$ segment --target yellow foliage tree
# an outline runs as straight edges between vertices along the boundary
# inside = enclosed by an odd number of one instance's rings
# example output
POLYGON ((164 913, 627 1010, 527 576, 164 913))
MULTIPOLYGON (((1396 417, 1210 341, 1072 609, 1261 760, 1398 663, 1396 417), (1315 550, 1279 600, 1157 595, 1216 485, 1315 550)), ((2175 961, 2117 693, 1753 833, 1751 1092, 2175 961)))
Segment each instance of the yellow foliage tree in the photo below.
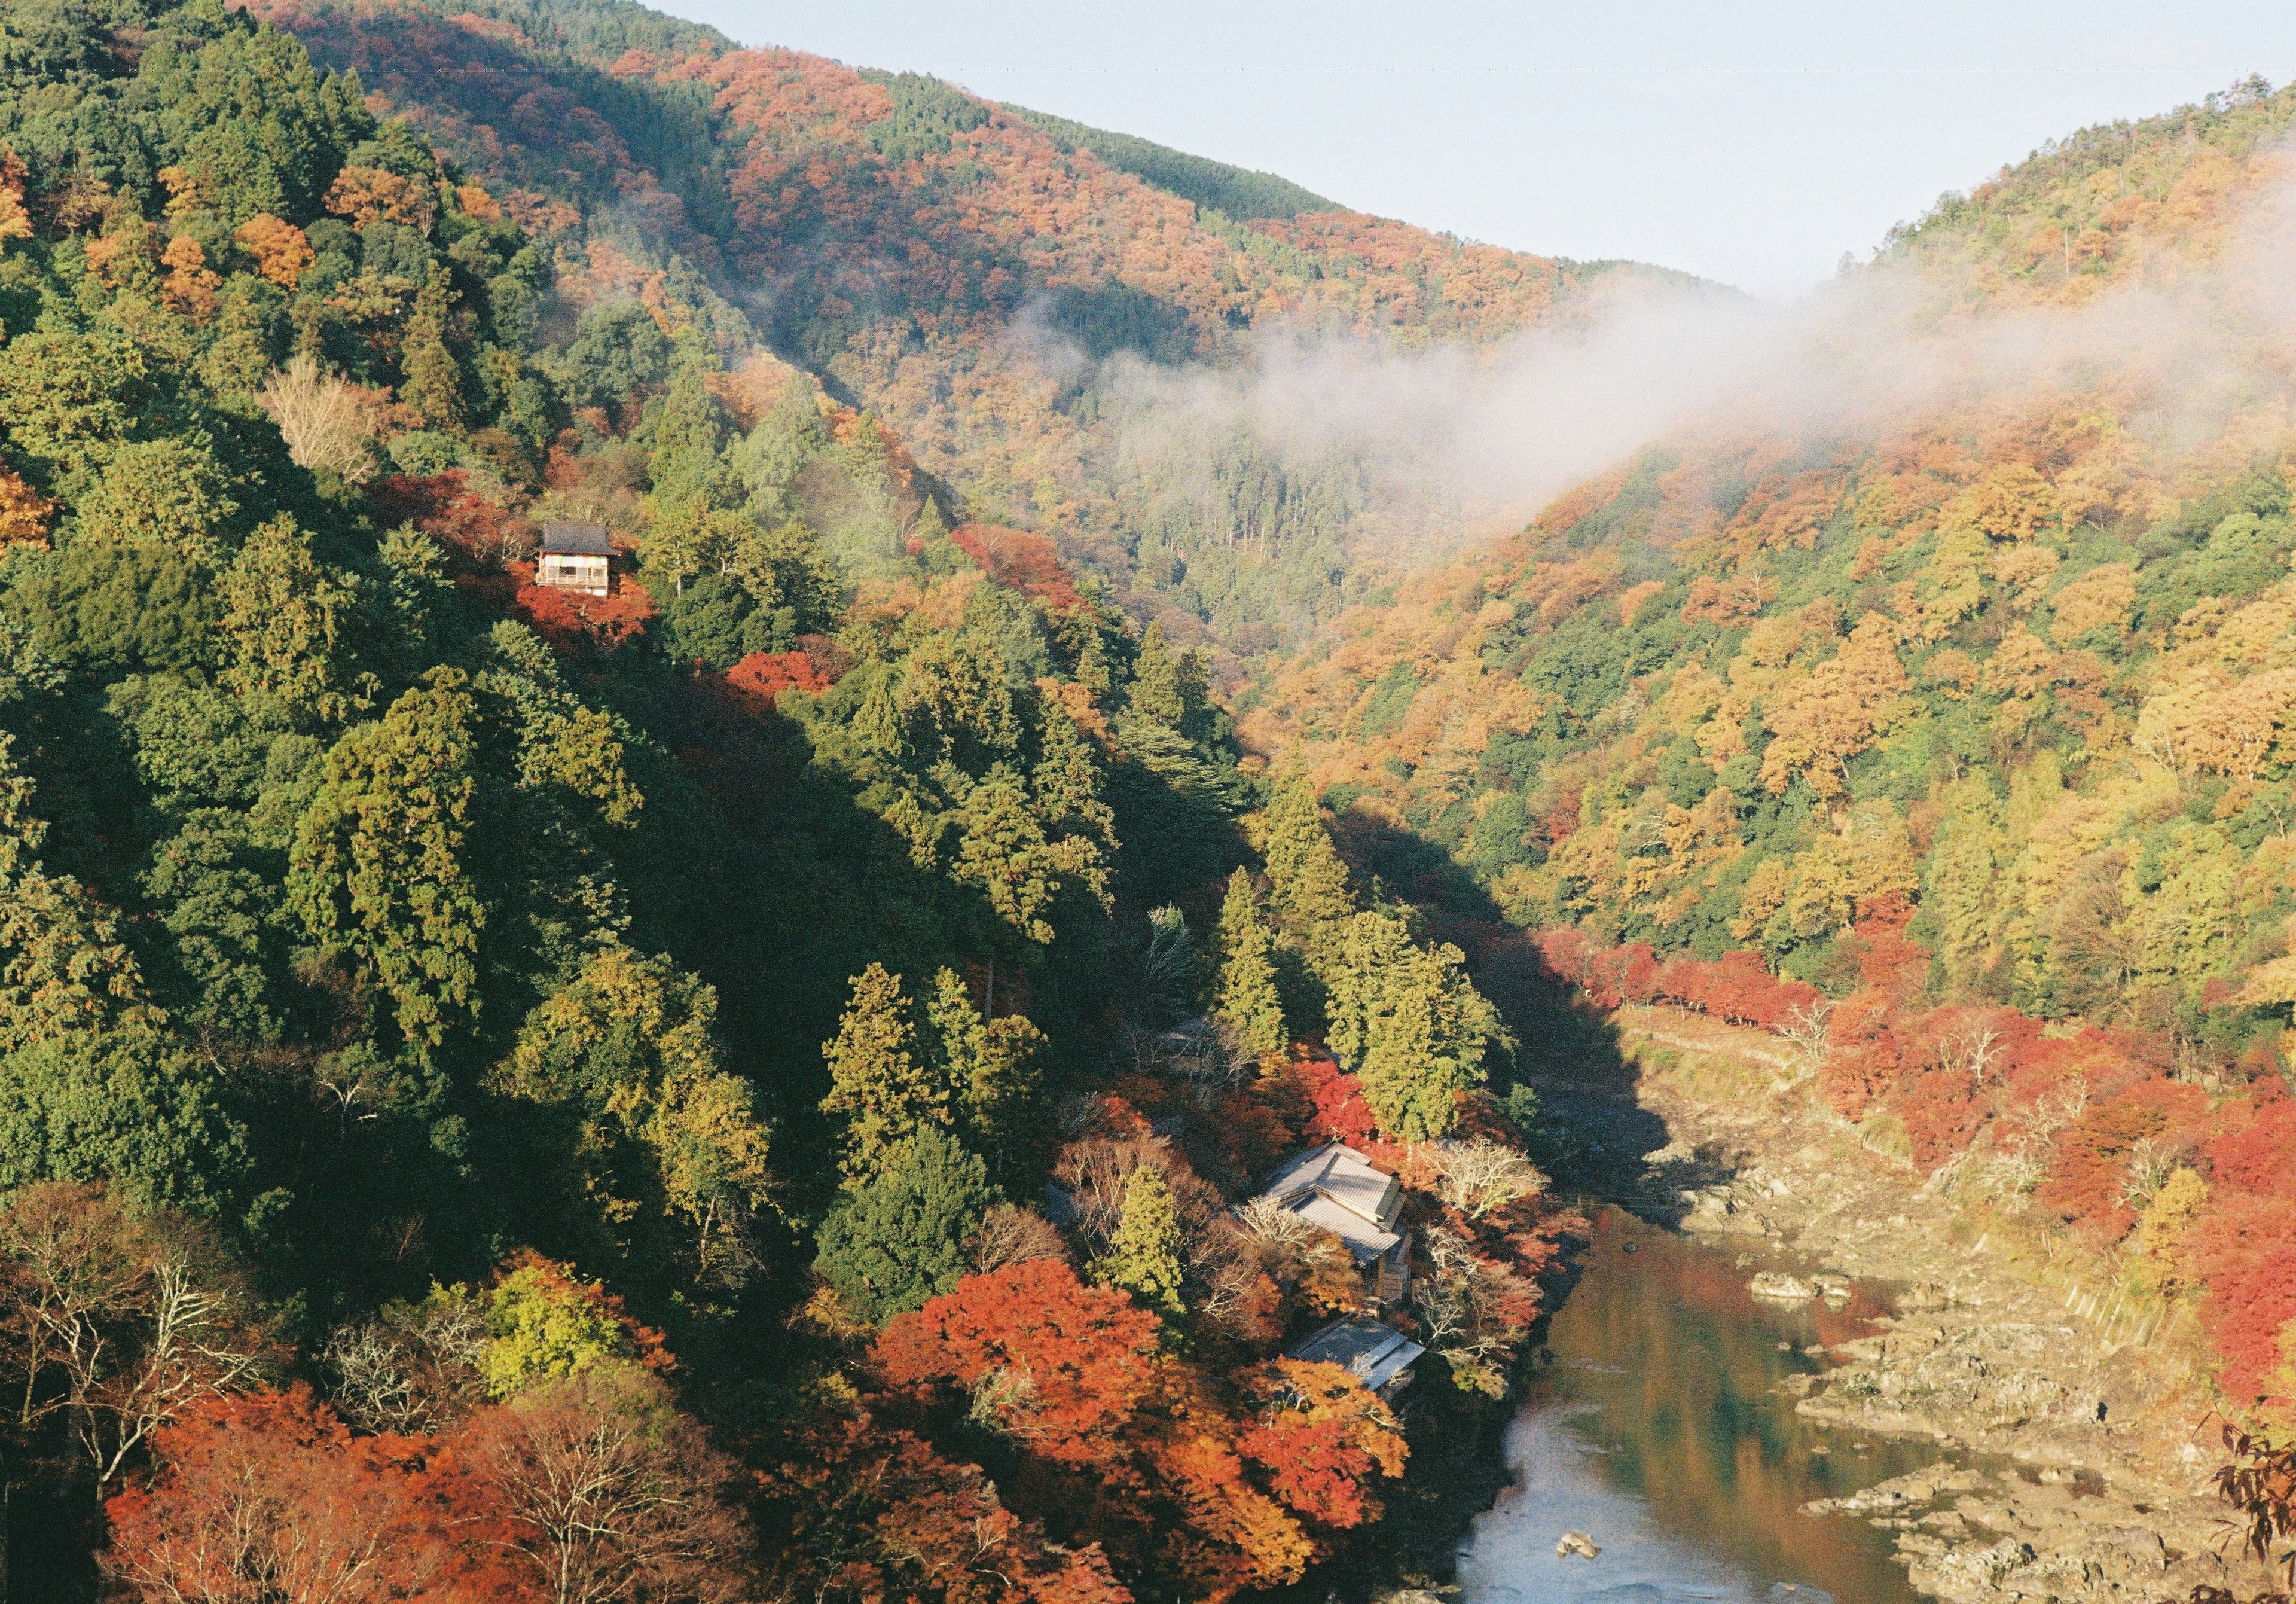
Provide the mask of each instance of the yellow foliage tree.
POLYGON ((1859 622, 1840 652, 1804 677, 1783 686, 1767 716, 1774 738, 1764 756, 1760 777, 1770 792, 1782 794, 1796 774, 1801 774, 1822 798, 1838 797, 1845 790, 1848 760, 1866 749, 1895 717, 1910 684, 1898 654, 1895 629, 1886 618, 1872 613, 1859 622))

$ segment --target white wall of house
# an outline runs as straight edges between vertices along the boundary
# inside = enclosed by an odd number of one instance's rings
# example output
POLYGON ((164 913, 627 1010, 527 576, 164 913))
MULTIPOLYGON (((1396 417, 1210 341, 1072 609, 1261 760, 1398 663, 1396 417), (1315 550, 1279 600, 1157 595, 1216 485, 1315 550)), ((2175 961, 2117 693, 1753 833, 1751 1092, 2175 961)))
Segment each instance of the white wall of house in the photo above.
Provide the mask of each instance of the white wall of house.
POLYGON ((541 556, 537 571, 537 582, 543 587, 572 588, 603 596, 610 593, 609 558, 597 556, 545 554, 541 556))

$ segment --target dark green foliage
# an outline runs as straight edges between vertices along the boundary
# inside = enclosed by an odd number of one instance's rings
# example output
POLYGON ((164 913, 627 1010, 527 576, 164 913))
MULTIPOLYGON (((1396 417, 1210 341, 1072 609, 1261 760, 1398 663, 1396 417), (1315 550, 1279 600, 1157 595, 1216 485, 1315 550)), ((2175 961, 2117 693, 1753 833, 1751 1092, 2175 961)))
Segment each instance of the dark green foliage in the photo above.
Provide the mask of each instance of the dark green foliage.
POLYGON ((765 609, 736 577, 705 573, 688 581, 663 610, 667 646, 680 662, 692 661, 722 671, 750 654, 787 652, 795 645, 799 619, 793 608, 765 609))
POLYGON ((1495 794, 1471 827, 1465 844, 1465 856, 1480 874, 1494 876, 1509 866, 1536 862, 1536 855, 1529 838, 1533 821, 1521 797, 1512 794, 1495 794))
POLYGON ((215 630, 221 611, 207 577, 168 547, 101 538, 75 542, 37 561, 10 564, 15 605, 44 651, 66 666, 112 671, 142 668, 183 670, 212 664, 216 655, 215 630))
POLYGON ((922 157, 943 154, 951 150, 954 137, 982 126, 988 119, 988 106, 935 78, 910 71, 895 74, 864 74, 885 88, 893 102, 889 115, 866 126, 865 135, 889 163, 898 166, 922 157))
POLYGON ((967 1265, 966 1243, 994 1197, 983 1162, 939 1128, 929 1126, 904 1145, 886 1168, 840 1195, 818 1232, 820 1271, 856 1313, 879 1325, 953 1288, 967 1265))
POLYGON ((1417 672, 1407 661, 1392 664, 1373 687, 1360 715, 1362 734, 1366 741, 1381 741, 1399 728, 1420 687, 1417 672))
POLYGON ((830 437, 808 385, 794 381, 786 384, 775 406, 733 450, 730 465, 739 473, 750 498, 750 506, 760 518, 781 518, 791 511, 791 497, 800 473, 811 463, 831 451, 830 437))
POLYGON ((1099 129, 1048 114, 1008 106, 1007 111, 1052 136, 1064 150, 1086 149, 1111 167, 1234 219, 1288 218, 1304 212, 1340 211, 1345 209, 1275 175, 1245 169, 1170 149, 1136 136, 1099 129))
POLYGON ((1097 361, 1120 351, 1130 351, 1156 362, 1179 363, 1196 353, 1185 311, 1111 279, 1093 289, 1064 288, 1051 297, 1046 314, 1049 325, 1078 344, 1088 357, 1097 361))
POLYGON ((244 1177, 248 1135, 223 1108, 223 1089, 215 1062, 171 1045, 148 1031, 55 1035, 0 1059, 0 1190, 42 1180, 110 1180, 139 1198, 209 1213, 231 1197, 244 1177))
POLYGON ((669 374, 671 346, 646 308, 632 301, 591 308, 580 316, 574 338, 558 360, 559 377, 570 399, 578 406, 611 406, 628 399, 641 386, 660 382, 669 374))
POLYGON ((283 973, 278 855, 253 851, 242 815, 212 808, 195 812, 178 833, 156 845, 141 884, 174 941, 185 992, 184 1016, 199 1024, 254 1040, 271 1040, 280 1033, 278 1002, 283 973))

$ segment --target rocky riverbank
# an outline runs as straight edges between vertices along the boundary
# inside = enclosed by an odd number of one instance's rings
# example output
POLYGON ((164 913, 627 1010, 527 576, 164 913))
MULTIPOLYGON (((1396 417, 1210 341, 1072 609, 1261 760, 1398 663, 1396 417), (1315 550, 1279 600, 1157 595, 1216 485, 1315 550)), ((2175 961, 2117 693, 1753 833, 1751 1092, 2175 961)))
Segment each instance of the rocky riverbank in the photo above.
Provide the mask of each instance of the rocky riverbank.
POLYGON ((1879 1433, 1925 1436, 1958 1451, 1961 1461, 1806 1508, 1810 1519, 1865 1518, 1890 1532, 1918 1589, 1951 1601, 2180 1600, 2198 1583, 2254 1591, 2267 1582, 2259 1567, 2218 1556, 2228 1533, 2210 1479, 2221 1456, 2203 1392, 2183 1353, 2025 1237, 1988 1230, 1898 1159, 1873 1149, 1782 1075, 1775 1041, 1668 1009, 1628 1008, 1617 1020, 1632 1073, 1622 1082, 1578 1084, 1562 1078, 1542 1087, 1554 1133, 1574 1174, 1647 1215, 1718 1239, 1742 1241, 1748 1276, 1820 1296, 1837 1278, 1889 1291, 1896 1312, 1832 1352, 1839 1366, 1814 1380, 1796 1409, 1846 1440, 1879 1433))

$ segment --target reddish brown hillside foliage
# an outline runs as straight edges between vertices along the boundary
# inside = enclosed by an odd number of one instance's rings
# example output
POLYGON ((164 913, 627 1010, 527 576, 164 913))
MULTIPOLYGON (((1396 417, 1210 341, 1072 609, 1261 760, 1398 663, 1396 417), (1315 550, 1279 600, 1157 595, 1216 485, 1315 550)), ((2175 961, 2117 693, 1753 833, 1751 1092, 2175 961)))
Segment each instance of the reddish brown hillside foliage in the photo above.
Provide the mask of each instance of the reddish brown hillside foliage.
POLYGON ((1070 572, 1061 563, 1051 539, 1020 530, 969 522, 952 531, 951 539, 998 584, 1018 591, 1055 610, 1085 605, 1070 572))
POLYGON ((1011 1378, 1007 1428, 1031 1445, 1032 1451, 1057 1463, 1084 1465, 1110 1453, 1109 1435, 1126 1425, 1147 1388, 1159 1322, 1119 1291, 1084 1285, 1063 1262, 1035 1259, 962 1282, 957 1290, 895 1320, 875 1345, 876 1362, 890 1384, 909 1386, 947 1381, 970 1388, 996 1375, 1011 1378))

